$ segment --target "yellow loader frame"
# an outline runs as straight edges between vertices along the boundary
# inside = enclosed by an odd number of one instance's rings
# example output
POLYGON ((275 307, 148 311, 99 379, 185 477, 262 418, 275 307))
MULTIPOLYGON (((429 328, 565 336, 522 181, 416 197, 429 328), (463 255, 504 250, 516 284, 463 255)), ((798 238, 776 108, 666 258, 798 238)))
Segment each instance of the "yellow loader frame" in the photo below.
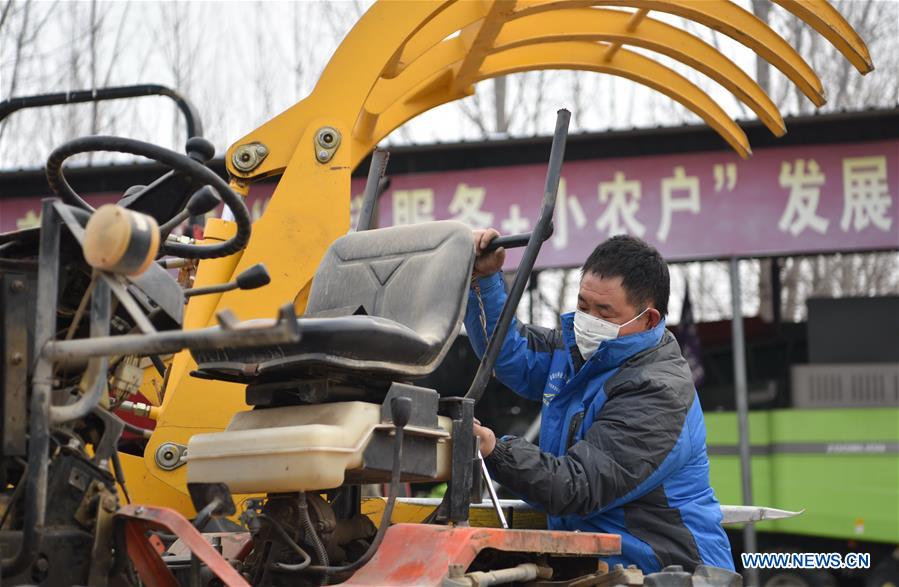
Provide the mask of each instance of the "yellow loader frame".
MULTIPOLYGON (((361 18, 338 47, 310 95, 237 141, 225 154, 232 188, 246 196, 251 182, 282 174, 264 215, 256 222, 247 249, 228 258, 203 261, 198 267, 196 287, 225 282, 254 263, 265 262, 273 281, 258 291, 236 291, 192 298, 185 312, 185 330, 215 324, 215 312, 228 307, 242 319, 274 316, 279 305, 293 298, 298 314, 304 310, 313 275, 328 245, 350 229, 350 175, 378 142, 405 122, 434 107, 471 95, 479 81, 524 71, 558 69, 591 71, 623 77, 657 90, 701 117, 743 158, 752 154, 746 135, 711 96, 673 69, 628 47, 638 47, 667 56, 713 79, 751 109, 776 137, 787 131, 776 105, 751 77, 713 46, 693 34, 653 17, 653 12, 680 16, 737 40, 776 67, 818 107, 826 102, 822 83, 808 63, 771 28, 732 0, 378 0, 361 18)), ((174 507, 190 517, 194 513, 185 486, 185 466, 169 471, 157 467, 154 454, 162 443, 186 444, 193 434, 223 429, 235 412, 247 409, 242 385, 191 378, 195 364, 186 350, 173 358, 164 384, 152 370, 148 370, 143 391, 157 407, 157 426, 142 458, 122 455, 131 498, 136 502, 174 507)), ((772 0, 820 33, 864 75, 874 68, 864 41, 826 0, 772 0)), ((205 237, 210 240, 226 240, 235 230, 230 221, 210 220, 205 237)))

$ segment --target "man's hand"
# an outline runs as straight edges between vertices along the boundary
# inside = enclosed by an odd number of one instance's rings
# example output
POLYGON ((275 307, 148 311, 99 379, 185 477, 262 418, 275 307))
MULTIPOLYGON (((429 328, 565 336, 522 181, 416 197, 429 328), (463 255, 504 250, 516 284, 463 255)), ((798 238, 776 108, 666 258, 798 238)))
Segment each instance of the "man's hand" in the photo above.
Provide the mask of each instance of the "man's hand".
POLYGON ((477 256, 475 262, 473 270, 473 276, 478 278, 490 276, 501 269, 505 260, 505 250, 500 248, 490 252, 485 252, 486 248, 493 239, 497 238, 500 234, 496 229, 490 228, 485 230, 483 229, 474 230, 475 251, 477 256))
POLYGON ((480 439, 479 447, 480 446, 481 455, 485 458, 494 451, 496 443, 496 438, 494 432, 488 428, 480 425, 479 421, 475 420, 473 427, 474 434, 480 439))

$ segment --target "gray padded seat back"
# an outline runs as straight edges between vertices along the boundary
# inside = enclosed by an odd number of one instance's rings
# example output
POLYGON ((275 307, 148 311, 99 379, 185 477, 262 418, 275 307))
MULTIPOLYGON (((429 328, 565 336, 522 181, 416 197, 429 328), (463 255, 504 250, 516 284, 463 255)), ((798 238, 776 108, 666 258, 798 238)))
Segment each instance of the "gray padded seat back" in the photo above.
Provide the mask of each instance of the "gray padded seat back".
POLYGON ((305 317, 328 317, 361 314, 385 318, 407 327, 429 343, 452 343, 458 333, 468 290, 473 259, 473 238, 470 228, 459 222, 439 221, 425 224, 400 226, 348 234, 334 242, 321 262, 314 278, 305 317))
POLYGON ((218 349, 192 353, 198 364, 196 376, 257 384, 305 379, 312 370, 318 374, 341 373, 369 376, 414 378, 431 374, 440 363, 459 332, 464 313, 474 256, 473 232, 465 225, 451 220, 351 233, 335 241, 326 253, 314 278, 305 314, 299 320, 301 339, 296 343, 247 348, 218 349))

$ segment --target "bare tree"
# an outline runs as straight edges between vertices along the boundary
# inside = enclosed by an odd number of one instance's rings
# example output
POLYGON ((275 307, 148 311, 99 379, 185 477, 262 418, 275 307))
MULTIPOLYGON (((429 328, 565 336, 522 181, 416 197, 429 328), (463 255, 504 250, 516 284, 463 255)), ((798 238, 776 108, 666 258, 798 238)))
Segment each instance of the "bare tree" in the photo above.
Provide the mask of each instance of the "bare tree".
MULTIPOLYGON (((39 36, 44 28, 56 3, 45 5, 37 5, 31 0, 7 0, 0 10, 0 57, 0 61, 3 65, 3 74, 0 78, 0 89, 3 97, 12 97, 16 95, 25 75, 23 64, 30 60, 35 52, 39 36), (8 55, 12 55, 12 63, 7 66, 5 62, 8 55)), ((4 134, 8 125, 8 119, 0 123, 0 139, 4 134)))

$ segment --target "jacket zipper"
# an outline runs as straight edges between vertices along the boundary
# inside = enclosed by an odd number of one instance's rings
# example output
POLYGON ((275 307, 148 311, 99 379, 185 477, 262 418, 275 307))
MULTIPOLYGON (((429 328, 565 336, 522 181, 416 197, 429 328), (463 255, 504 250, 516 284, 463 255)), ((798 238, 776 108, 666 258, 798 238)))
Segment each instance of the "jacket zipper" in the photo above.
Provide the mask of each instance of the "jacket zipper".
POLYGON ((573 415, 569 425, 565 449, 565 453, 571 448, 575 441, 577 431, 584 419, 584 411, 581 411, 573 415))

